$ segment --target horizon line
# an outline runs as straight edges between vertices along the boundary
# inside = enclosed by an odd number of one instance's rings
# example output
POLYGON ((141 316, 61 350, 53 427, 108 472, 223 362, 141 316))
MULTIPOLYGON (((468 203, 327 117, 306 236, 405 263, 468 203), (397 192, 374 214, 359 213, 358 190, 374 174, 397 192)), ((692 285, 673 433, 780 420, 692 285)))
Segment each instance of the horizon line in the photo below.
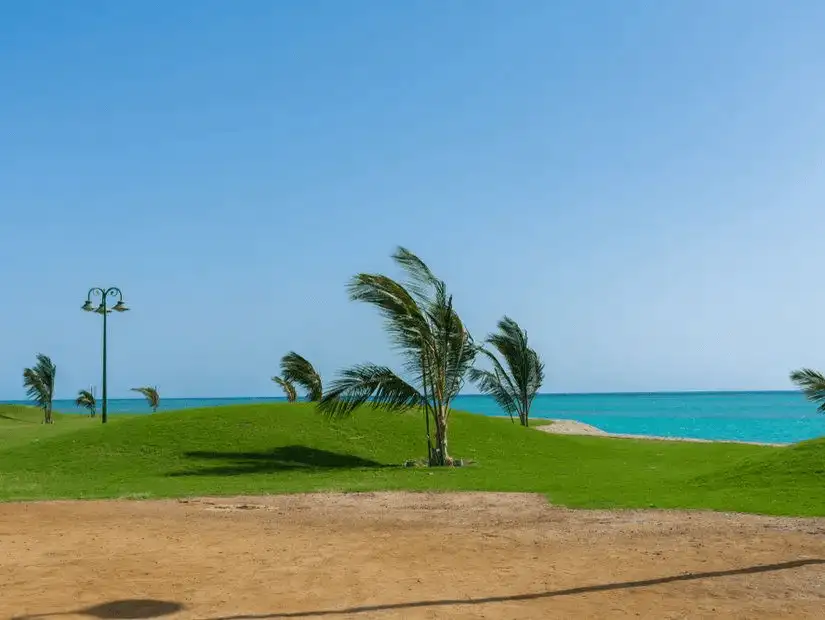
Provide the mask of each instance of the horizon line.
MULTIPOLYGON (((711 390, 697 389, 693 390, 670 390, 636 391, 579 392, 539 392, 535 396, 641 396, 648 395, 711 394, 796 393, 800 391, 795 389, 745 389, 711 390)), ((258 399, 286 400, 284 396, 266 395, 268 396, 170 396, 162 397, 162 400, 195 400, 258 399)), ((0 404, 30 403, 30 399, 0 399, 0 404)), ((456 397, 490 397, 489 395, 481 393, 460 393, 456 397)), ((142 397, 116 397, 108 397, 108 400, 146 400, 142 397)), ((53 398, 54 401, 74 400, 74 396, 64 398, 53 398)))

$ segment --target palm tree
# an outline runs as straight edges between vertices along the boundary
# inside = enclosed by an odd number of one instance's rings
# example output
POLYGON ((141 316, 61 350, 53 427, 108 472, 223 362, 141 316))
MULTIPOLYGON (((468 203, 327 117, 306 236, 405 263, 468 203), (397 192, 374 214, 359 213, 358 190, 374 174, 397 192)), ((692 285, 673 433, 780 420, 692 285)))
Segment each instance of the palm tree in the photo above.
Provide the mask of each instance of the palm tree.
POLYGON ((819 404, 818 411, 825 414, 825 376, 819 372, 806 368, 804 368, 790 373, 790 380, 798 386, 809 400, 819 404))
POLYGON ((529 346, 526 332, 512 319, 506 316, 498 322, 498 332, 490 335, 485 341, 499 353, 504 362, 503 365, 493 353, 483 347, 478 350, 492 362, 493 370, 470 369, 470 379, 476 383, 481 391, 493 397, 496 401, 510 416, 512 421, 515 412, 523 426, 529 426, 529 415, 531 404, 542 384, 544 377, 544 365, 536 351, 529 346))
POLYGON ((296 401, 297 397, 296 389, 294 383, 279 376, 275 376, 271 379, 280 386, 284 391, 286 395, 288 402, 292 403, 296 401))
POLYGON ((430 465, 445 465, 453 463, 448 454, 447 432, 452 401, 463 386, 464 379, 475 357, 476 347, 454 308, 444 282, 436 278, 423 261, 405 248, 398 248, 392 258, 406 273, 408 281, 402 284, 384 275, 358 274, 351 281, 348 288, 350 300, 366 302, 378 308, 385 320, 386 329, 392 342, 401 354, 408 381, 389 368, 369 363, 358 365, 343 371, 320 402, 320 410, 331 417, 349 415, 358 407, 370 400, 373 407, 399 411, 421 406, 424 413, 427 438, 428 458, 430 465), (434 439, 430 434, 431 420, 435 431, 434 439))
POLYGON ((96 413, 96 400, 93 394, 88 390, 79 390, 78 395, 75 401, 77 406, 87 409, 90 413, 90 417, 95 417, 96 413))
POLYGON ((320 375, 313 366, 307 359, 292 350, 281 358, 281 375, 284 380, 302 387, 306 392, 307 399, 311 401, 320 401, 322 397, 322 383, 320 375))
POLYGON ((37 362, 33 367, 24 369, 23 374, 23 382, 27 395, 40 407, 44 410, 44 423, 53 424, 52 407, 56 373, 56 366, 48 356, 38 353, 36 357, 37 362))
POLYGON ((156 387, 138 387, 131 390, 142 394, 146 399, 153 412, 156 412, 159 406, 160 397, 156 387))

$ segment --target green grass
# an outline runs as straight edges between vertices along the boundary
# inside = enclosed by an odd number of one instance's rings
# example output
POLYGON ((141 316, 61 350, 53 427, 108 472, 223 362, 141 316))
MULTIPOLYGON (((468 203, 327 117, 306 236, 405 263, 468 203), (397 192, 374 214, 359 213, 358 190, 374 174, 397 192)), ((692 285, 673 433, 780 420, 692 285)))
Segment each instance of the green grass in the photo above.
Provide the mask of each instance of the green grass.
POLYGON ((529 491, 545 494, 551 502, 574 507, 635 508, 700 508, 778 514, 825 516, 825 441, 811 441, 787 448, 727 444, 668 442, 554 435, 513 425, 510 421, 456 412, 451 422, 451 454, 476 462, 471 466, 447 469, 401 468, 403 460, 422 457, 426 450, 422 414, 392 414, 363 408, 350 420, 330 422, 318 415, 310 404, 270 404, 221 407, 141 416, 114 416, 108 426, 82 416, 60 416, 54 426, 41 425, 38 416, 28 411, 0 419, 0 500, 288 493, 300 491, 441 490, 529 491))
POLYGON ((0 451, 15 445, 37 442, 98 423, 100 418, 92 419, 86 416, 53 413, 53 417, 56 423, 52 425, 43 425, 44 414, 41 409, 29 406, 0 404, 0 451))

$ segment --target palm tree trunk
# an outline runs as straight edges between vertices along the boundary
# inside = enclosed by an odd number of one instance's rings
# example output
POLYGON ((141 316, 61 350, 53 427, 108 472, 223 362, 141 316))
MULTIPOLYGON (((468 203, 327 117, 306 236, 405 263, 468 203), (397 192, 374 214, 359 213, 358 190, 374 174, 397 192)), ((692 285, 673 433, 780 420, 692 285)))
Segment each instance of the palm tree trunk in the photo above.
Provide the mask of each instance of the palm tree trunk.
POLYGON ((428 465, 433 465, 433 451, 430 427, 430 410, 431 408, 428 394, 427 375, 426 369, 428 368, 426 361, 426 352, 422 349, 421 360, 422 377, 423 399, 423 405, 425 421, 425 426, 427 446, 427 461, 428 465))
POLYGON ((425 427, 427 447, 427 460, 428 464, 432 464, 432 443, 430 429, 430 417, 429 406, 424 406, 425 427))
POLYGON ((448 451, 447 438, 447 410, 443 405, 439 405, 436 409, 435 414, 436 438, 436 447, 434 451, 433 465, 442 466, 448 465, 451 461, 448 451))

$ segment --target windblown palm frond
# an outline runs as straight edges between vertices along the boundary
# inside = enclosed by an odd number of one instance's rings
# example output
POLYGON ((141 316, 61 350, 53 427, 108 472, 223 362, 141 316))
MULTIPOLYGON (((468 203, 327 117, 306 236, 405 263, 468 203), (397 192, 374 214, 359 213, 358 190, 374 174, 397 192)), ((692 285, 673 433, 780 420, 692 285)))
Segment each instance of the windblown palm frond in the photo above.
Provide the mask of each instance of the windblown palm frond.
POLYGON ((137 387, 130 390, 142 394, 146 398, 147 402, 154 412, 156 412, 159 406, 160 398, 158 391, 156 387, 137 387))
POLYGON ((307 399, 311 401, 320 401, 322 397, 323 393, 321 377, 314 367, 307 359, 292 350, 281 359, 281 375, 283 379, 297 385, 301 386, 306 391, 307 399))
POLYGON ((52 412, 52 406, 56 374, 56 366, 47 355, 37 354, 36 358, 37 362, 33 367, 24 369, 23 374, 23 383, 28 397, 44 410, 44 421, 48 424, 53 423, 52 412))
POLYGON ((272 381, 278 384, 282 388, 285 393, 287 400, 291 403, 297 401, 297 393, 296 389, 294 385, 291 381, 285 379, 279 376, 272 377, 272 381))
POLYGON ((791 381, 797 385, 805 395, 807 399, 815 403, 819 403, 818 411, 825 414, 825 376, 819 372, 806 368, 794 371, 790 375, 791 381))
MULTIPOLYGON (((517 395, 506 374, 497 369, 492 371, 473 368, 469 372, 469 377, 472 382, 476 384, 479 390, 484 394, 491 396, 496 402, 509 416, 512 422, 514 420, 514 415, 518 415, 518 409, 516 405, 517 395)), ((490 355, 487 351, 483 349, 479 351, 483 354, 490 355)), ((498 359, 494 361, 498 365, 498 359)))
POLYGON ((490 335, 485 341, 499 353, 503 363, 490 351, 482 348, 480 352, 491 361, 493 367, 492 371, 474 369, 470 371, 470 378, 476 383, 482 392, 492 396, 501 407, 513 418, 513 414, 517 414, 522 425, 528 426, 530 407, 544 380, 544 365, 536 351, 529 346, 526 332, 510 317, 505 316, 498 322, 498 332, 490 335))
POLYGON ((41 377, 36 372, 33 368, 25 368, 23 372, 23 384, 26 389, 27 396, 38 405, 42 407, 45 401, 44 397, 46 393, 41 377))
POLYGON ((425 263, 410 251, 402 247, 394 253, 393 259, 406 273, 408 281, 403 284, 382 274, 359 274, 353 277, 348 286, 350 300, 365 302, 376 307, 381 315, 393 347, 401 354, 405 378, 388 368, 367 363, 343 371, 318 405, 321 411, 333 416, 349 415, 360 405, 370 401, 374 406, 397 410, 420 406, 424 408, 430 463, 447 464, 450 460, 447 454, 447 426, 451 403, 462 387, 476 354, 476 348, 454 308, 444 282, 435 277, 425 263), (429 432, 431 418, 435 428, 435 446, 429 432))
POLYGON ((88 390, 79 390, 75 403, 78 407, 86 408, 89 412, 91 417, 94 417, 96 413, 96 400, 93 394, 88 390))
POLYGON ((363 364, 342 371, 339 378, 334 380, 321 402, 321 409, 331 417, 343 417, 352 413, 355 409, 369 401, 374 408, 384 408, 400 410, 422 405, 424 401, 423 396, 412 386, 399 377, 389 368, 372 364, 363 364))

